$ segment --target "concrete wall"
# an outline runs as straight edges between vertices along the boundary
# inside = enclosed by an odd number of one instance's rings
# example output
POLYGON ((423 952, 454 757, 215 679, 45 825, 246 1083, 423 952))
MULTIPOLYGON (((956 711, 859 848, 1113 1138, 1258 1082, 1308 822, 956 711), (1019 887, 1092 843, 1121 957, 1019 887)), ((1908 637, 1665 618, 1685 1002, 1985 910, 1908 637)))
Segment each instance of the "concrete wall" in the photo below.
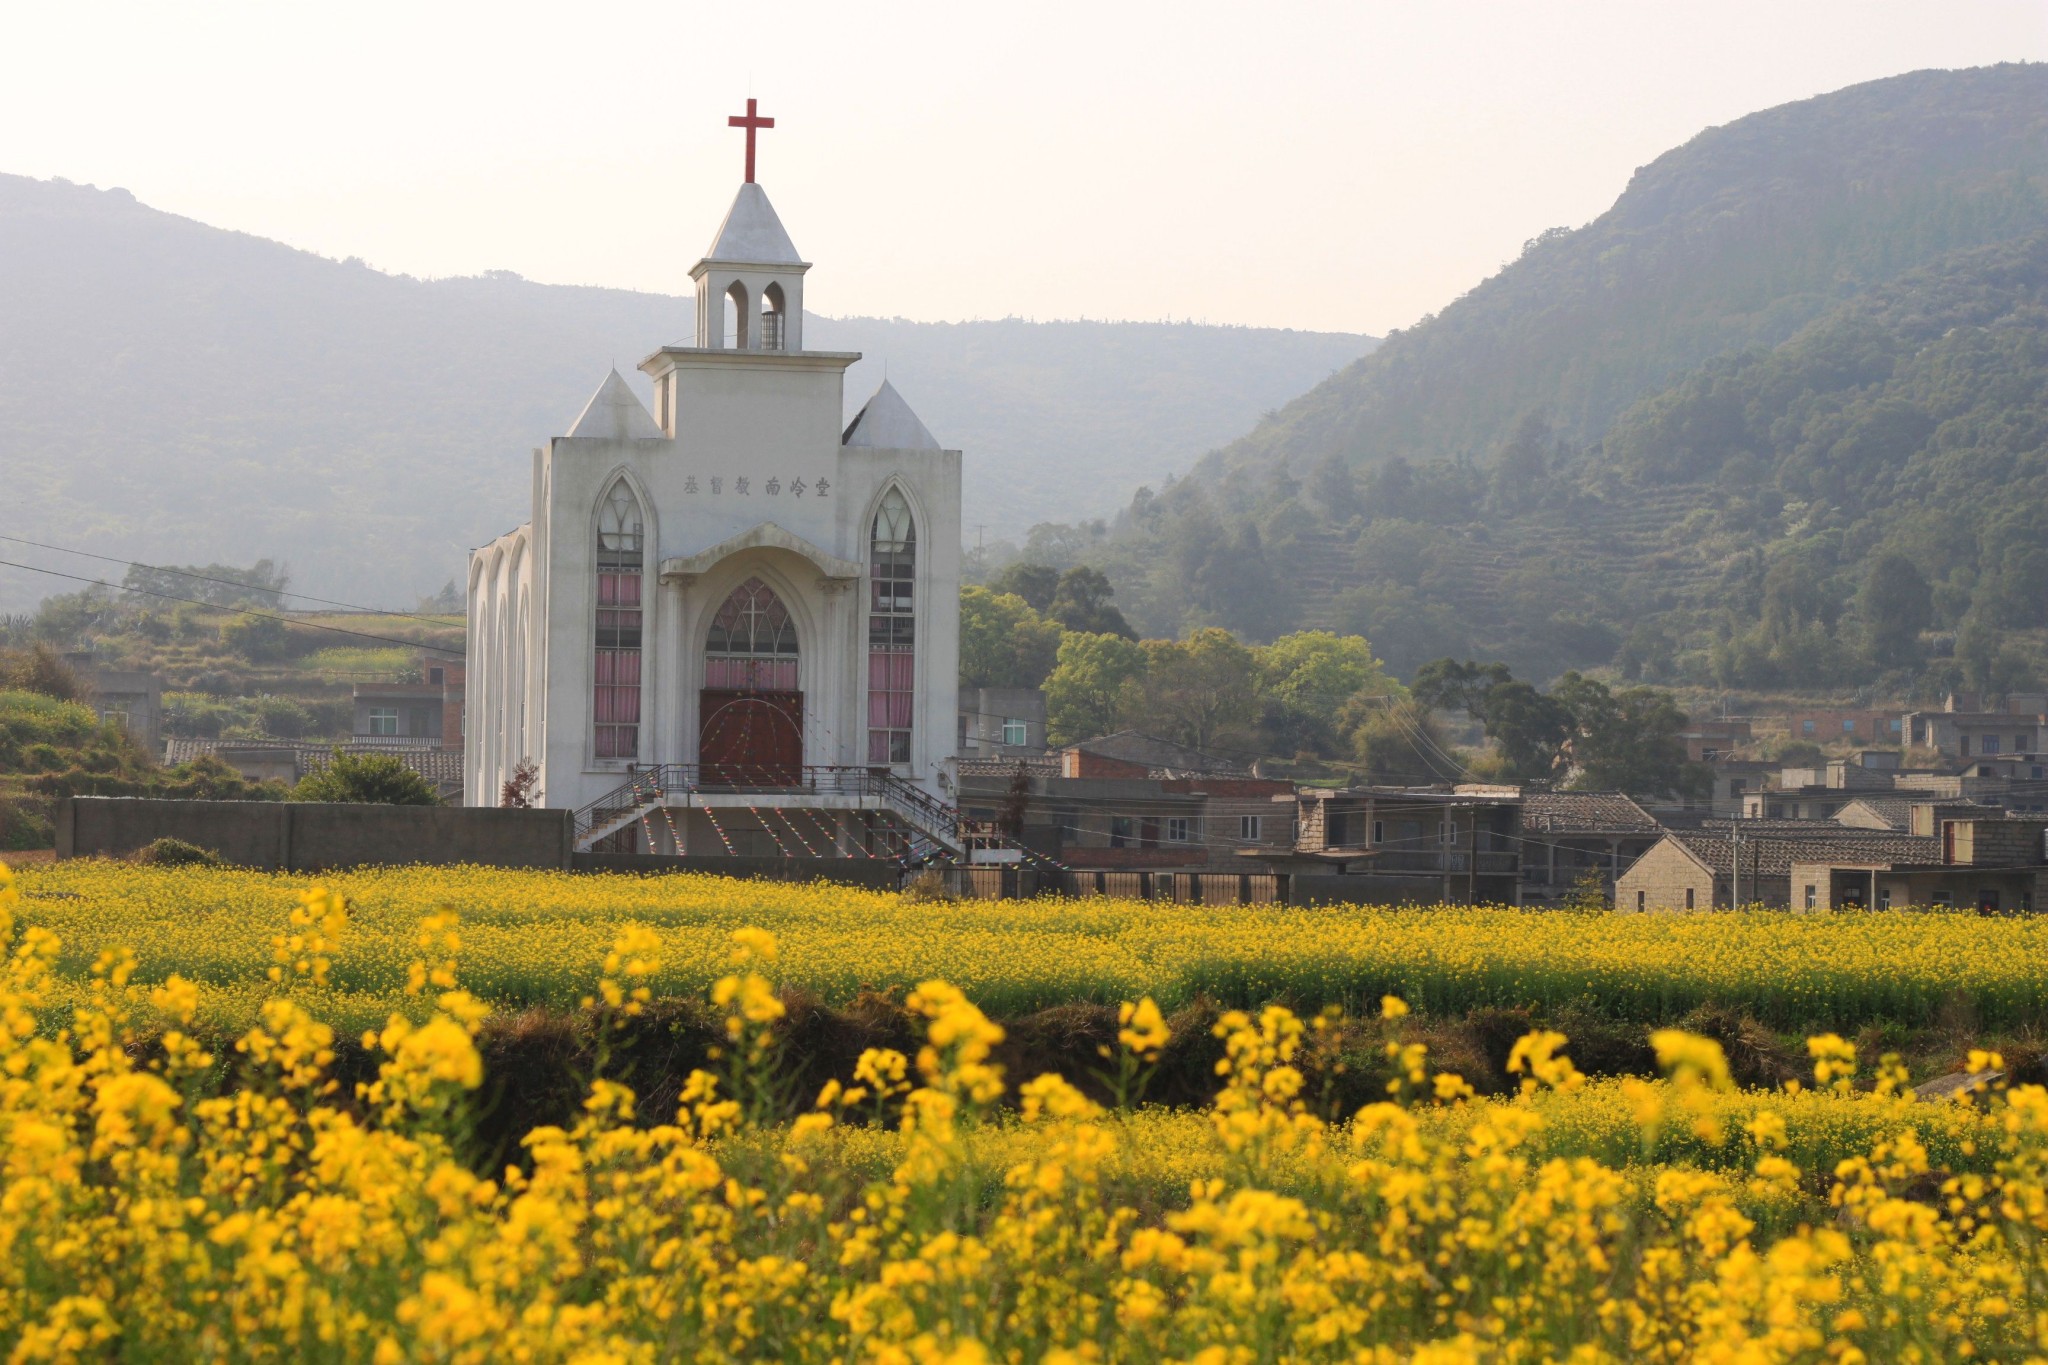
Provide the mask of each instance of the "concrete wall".
POLYGON ((125 856, 164 836, 178 838, 213 851, 231 863, 268 870, 309 871, 362 865, 453 864, 564 869, 571 865, 574 816, 568 811, 265 802, 218 802, 76 796, 62 801, 57 814, 57 857, 125 856))
POLYGON ((898 863, 881 859, 702 856, 671 857, 666 855, 575 853, 571 861, 572 870, 589 872, 702 873, 740 878, 800 882, 823 881, 881 891, 898 890, 906 874, 898 863))

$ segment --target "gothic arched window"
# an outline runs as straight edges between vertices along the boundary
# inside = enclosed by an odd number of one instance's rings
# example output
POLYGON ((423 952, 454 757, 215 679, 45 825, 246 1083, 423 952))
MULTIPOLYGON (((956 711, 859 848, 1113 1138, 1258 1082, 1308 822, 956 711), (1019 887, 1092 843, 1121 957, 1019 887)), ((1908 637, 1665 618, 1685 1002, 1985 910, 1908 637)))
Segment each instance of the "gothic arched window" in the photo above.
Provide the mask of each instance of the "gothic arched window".
POLYGON ((759 578, 749 578, 731 592, 714 617, 706 639, 706 689, 793 692, 798 689, 798 644, 795 626, 779 597, 759 578))
POLYGON ((625 480, 616 480, 600 508, 596 553, 597 601, 595 616, 594 725, 594 755, 600 759, 637 759, 639 752, 643 616, 644 522, 640 505, 625 480))
POLYGON ((908 503, 899 489, 891 488, 883 500, 874 520, 871 543, 868 702, 868 762, 873 765, 902 764, 910 762, 914 688, 914 653, 915 631, 914 595, 916 532, 908 503))

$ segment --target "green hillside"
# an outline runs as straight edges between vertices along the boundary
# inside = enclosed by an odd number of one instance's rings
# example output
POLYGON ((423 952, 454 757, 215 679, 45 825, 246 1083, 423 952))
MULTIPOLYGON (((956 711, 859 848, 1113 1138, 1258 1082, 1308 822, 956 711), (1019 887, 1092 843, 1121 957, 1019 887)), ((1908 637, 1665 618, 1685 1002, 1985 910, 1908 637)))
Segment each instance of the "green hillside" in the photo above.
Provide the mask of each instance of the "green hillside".
POLYGON ((1259 638, 1308 624, 1364 631, 1399 673, 1442 653, 1488 654, 1537 675, 1612 662, 1630 676, 1709 686, 1930 689, 1965 679, 2000 686, 2032 671, 2033 630, 2048 625, 2048 317, 2048 67, 2012 67, 1900 77, 1764 113, 1707 133, 1641 171, 1614 209, 1586 228, 1536 243, 1520 261, 1205 461, 1197 476, 1139 496, 1107 534, 1040 535, 1041 550, 1103 566, 1132 620, 1149 634, 1218 622, 1259 638))

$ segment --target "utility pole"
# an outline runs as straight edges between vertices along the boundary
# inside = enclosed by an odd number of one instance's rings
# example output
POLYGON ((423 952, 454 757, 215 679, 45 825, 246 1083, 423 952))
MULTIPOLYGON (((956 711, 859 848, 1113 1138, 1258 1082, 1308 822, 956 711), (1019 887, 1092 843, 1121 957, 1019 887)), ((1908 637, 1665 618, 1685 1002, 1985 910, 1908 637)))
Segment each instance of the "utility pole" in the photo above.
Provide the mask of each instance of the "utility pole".
POLYGON ((1741 905, 1740 896, 1740 871, 1741 841, 1740 828, 1743 812, 1741 799, 1737 806, 1731 828, 1731 910, 1739 909, 1741 905))

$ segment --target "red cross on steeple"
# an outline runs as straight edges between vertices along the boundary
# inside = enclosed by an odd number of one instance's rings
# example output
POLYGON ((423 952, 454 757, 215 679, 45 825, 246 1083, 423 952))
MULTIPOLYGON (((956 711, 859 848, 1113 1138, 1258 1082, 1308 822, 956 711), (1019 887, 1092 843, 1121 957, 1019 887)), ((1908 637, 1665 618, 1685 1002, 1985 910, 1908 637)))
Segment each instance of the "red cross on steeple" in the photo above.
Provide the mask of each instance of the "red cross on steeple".
POLYGON ((755 138, 757 129, 774 127, 774 118, 764 118, 757 115, 757 100, 750 97, 747 102, 747 113, 743 116, 730 116, 728 122, 729 126, 746 128, 745 181, 751 183, 755 181, 755 138))

